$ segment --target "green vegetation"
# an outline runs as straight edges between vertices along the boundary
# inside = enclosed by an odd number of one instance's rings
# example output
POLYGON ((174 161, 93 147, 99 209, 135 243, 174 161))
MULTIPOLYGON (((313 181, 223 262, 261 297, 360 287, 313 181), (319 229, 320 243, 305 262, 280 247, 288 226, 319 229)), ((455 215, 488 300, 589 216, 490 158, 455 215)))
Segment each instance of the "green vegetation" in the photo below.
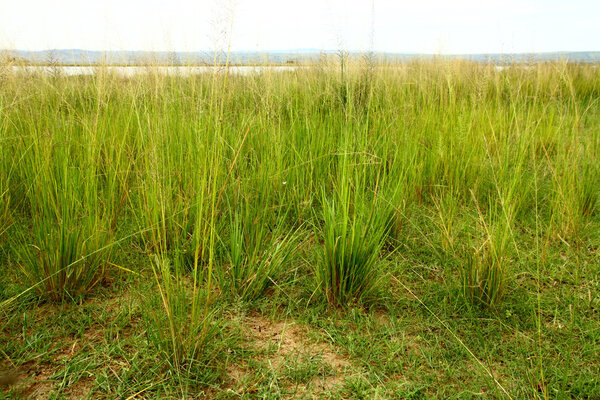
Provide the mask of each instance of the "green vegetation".
POLYGON ((315 267, 315 277, 327 300, 334 305, 344 305, 368 296, 376 287, 378 279, 378 272, 376 265, 390 226, 390 208, 386 203, 376 202, 376 195, 370 203, 362 199, 366 182, 356 179, 356 183, 351 186, 346 177, 347 173, 346 158, 344 155, 341 177, 332 200, 328 202, 327 195, 323 194, 323 233, 324 241, 322 261, 315 267))
POLYGON ((0 71, 0 388, 6 398, 496 398, 600 398, 600 331, 597 326, 600 303, 600 79, 596 65, 550 63, 497 69, 493 65, 440 60, 390 65, 369 65, 343 59, 343 65, 323 64, 281 72, 267 71, 246 76, 222 73, 167 77, 150 68, 146 74, 124 77, 99 67, 94 76, 65 76, 4 69, 0 71))

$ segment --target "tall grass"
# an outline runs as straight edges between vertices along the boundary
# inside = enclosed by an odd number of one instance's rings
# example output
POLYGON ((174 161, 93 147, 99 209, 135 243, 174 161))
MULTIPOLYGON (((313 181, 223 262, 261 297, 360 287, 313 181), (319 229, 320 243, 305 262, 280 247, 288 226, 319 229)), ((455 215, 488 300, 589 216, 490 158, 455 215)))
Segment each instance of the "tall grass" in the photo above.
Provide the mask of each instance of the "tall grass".
MULTIPOLYGON (((215 128, 210 116, 198 115, 196 87, 186 88, 190 103, 174 103, 161 96, 163 92, 183 89, 178 83, 155 76, 154 88, 140 104, 133 103, 132 114, 137 115, 138 124, 153 133, 146 136, 143 130, 136 130, 136 138, 141 145, 140 163, 135 171, 139 181, 133 205, 141 246, 150 255, 150 264, 156 290, 147 300, 149 306, 146 316, 149 340, 176 373, 207 365, 218 352, 206 350, 216 346, 212 339, 221 331, 212 307, 216 297, 214 289, 215 244, 217 235, 222 174, 218 167, 222 164, 221 150, 212 146, 220 131, 209 132, 202 124, 215 128), (156 107, 158 113, 173 116, 171 118, 143 121, 144 114, 148 112, 148 107, 156 107), (181 115, 189 115, 188 125, 182 125, 181 115)), ((145 89, 136 86, 135 91, 145 89)))
POLYGON ((298 242, 295 231, 289 229, 282 218, 273 222, 271 217, 272 209, 262 207, 258 209, 245 201, 240 210, 235 212, 230 216, 228 238, 223 244, 226 257, 222 266, 217 271, 219 284, 223 290, 241 298, 245 300, 254 300, 260 297, 265 290, 293 268, 288 262, 293 258, 298 242))
MULTIPOLYGON (((2 166, 2 175, 0 175, 0 244, 5 233, 10 223, 10 194, 9 189, 11 169, 6 166, 2 166)), ((0 147, 0 160, 5 160, 8 158, 3 153, 3 151, 0 147)))
MULTIPOLYGON (((10 195, 10 185, 11 175, 13 175, 15 166, 15 161, 9 153, 11 149, 10 145, 7 141, 7 136, 6 132, 8 128, 9 118, 3 118, 9 105, 4 97, 0 97, 0 102, 0 243, 3 242, 4 235, 10 223, 11 208, 10 195)), ((9 65, 0 65, 0 84, 8 84, 7 80, 5 76, 8 72, 9 65)), ((4 60, 0 59, 0 63, 4 60)))
POLYGON ((111 225, 114 190, 104 184, 111 171, 103 171, 100 137, 99 133, 91 130, 75 117, 62 111, 61 93, 55 88, 48 96, 56 96, 55 100, 42 105, 39 110, 25 109, 15 122, 25 129, 27 133, 14 138, 17 143, 13 149, 19 153, 19 158, 13 160, 18 166, 20 204, 24 207, 27 229, 17 232, 15 244, 20 261, 20 270, 26 282, 42 294, 56 300, 85 294, 103 279, 106 267, 110 261, 111 245, 114 239, 114 232, 111 225))
POLYGON ((341 174, 331 197, 323 191, 323 226, 318 230, 324 242, 321 260, 314 268, 319 287, 330 304, 341 306, 371 297, 376 289, 380 275, 376 266, 382 248, 390 228, 391 216, 388 205, 377 199, 377 184, 374 194, 364 192, 365 178, 348 171, 347 158, 344 154, 342 159, 341 174))
MULTIPOLYGON (((117 277, 116 266, 150 283, 140 297, 147 341, 155 359, 170 367, 169 375, 195 377, 198 367, 214 366, 227 332, 221 313, 233 297, 249 302, 283 292, 300 282, 317 283, 314 298, 338 307, 367 302, 387 291, 380 278, 389 273, 410 292, 411 278, 435 279, 432 285, 453 285, 446 293, 456 294, 485 311, 496 313, 506 303, 532 294, 527 279, 537 272, 539 374, 543 383, 542 316, 543 278, 554 254, 568 265, 576 265, 575 285, 597 248, 600 176, 600 79, 596 66, 553 63, 502 68, 470 62, 434 60, 389 65, 358 62, 349 55, 333 60, 287 72, 266 71, 245 76, 226 73, 168 76, 150 66, 144 75, 125 77, 100 66, 94 76, 49 75, 9 69, 0 71, 0 239, 2 258, 30 290, 56 302, 88 295, 108 276, 117 277), (390 266, 397 262, 416 272, 406 277, 390 266), (528 247, 535 241, 535 262, 528 247)), ((418 298, 428 310, 435 310, 439 296, 418 298)))
POLYGON ((595 67, 552 62, 526 68, 516 65, 499 70, 491 65, 445 60, 417 61, 393 65, 362 65, 349 57, 341 67, 335 60, 289 72, 249 75, 213 74, 166 76, 151 68, 143 75, 125 78, 100 67, 93 77, 52 76, 12 70, 3 71, 0 93, 0 233, 12 222, 11 246, 25 282, 56 299, 86 293, 103 278, 121 238, 135 237, 132 248, 147 255, 158 288, 166 286, 168 270, 175 286, 213 294, 215 288, 250 299, 265 295, 265 287, 286 273, 302 227, 316 225, 323 259, 314 271, 325 299, 340 305, 374 293, 380 253, 418 242, 424 252, 445 253, 459 268, 466 296, 497 304, 507 292, 522 252, 516 235, 532 227, 535 216, 553 237, 572 243, 583 240, 598 214, 599 103, 600 81, 595 67), (536 197, 532 193, 534 169, 537 181, 536 197), (439 233, 429 231, 430 220, 439 233), (531 207, 536 198, 541 206, 531 207))

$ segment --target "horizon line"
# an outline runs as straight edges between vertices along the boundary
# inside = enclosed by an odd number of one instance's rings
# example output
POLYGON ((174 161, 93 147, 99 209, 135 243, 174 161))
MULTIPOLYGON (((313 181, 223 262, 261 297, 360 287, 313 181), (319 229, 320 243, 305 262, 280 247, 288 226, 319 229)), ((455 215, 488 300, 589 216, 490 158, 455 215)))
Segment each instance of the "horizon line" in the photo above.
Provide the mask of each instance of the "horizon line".
MULTIPOLYGON (((241 49, 228 51, 231 53, 251 53, 258 54, 281 53, 337 53, 370 54, 415 55, 440 56, 499 55, 532 55, 580 53, 600 53, 600 50, 563 50, 532 52, 478 52, 456 53, 448 53, 422 52, 408 51, 402 52, 379 50, 363 50, 307 48, 295 48, 291 49, 248 50, 241 49)), ((95 53, 181 53, 185 54, 204 53, 214 53, 216 52, 227 53, 227 50, 206 50, 208 49, 195 50, 103 50, 79 48, 51 48, 30 50, 26 49, 16 49, 2 48, 0 52, 32 52, 67 51, 94 52, 95 53)))

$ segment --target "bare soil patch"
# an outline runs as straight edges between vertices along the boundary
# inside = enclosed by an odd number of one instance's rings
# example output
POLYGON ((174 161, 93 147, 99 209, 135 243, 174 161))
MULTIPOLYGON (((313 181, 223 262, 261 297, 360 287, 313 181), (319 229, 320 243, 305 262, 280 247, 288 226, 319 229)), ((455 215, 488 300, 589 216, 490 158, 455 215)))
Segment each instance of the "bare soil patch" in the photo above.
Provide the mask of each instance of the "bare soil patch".
MULTIPOLYGON (((294 387, 297 394, 308 394, 317 395, 321 392, 329 390, 342 383, 344 379, 352 368, 352 363, 337 349, 329 343, 315 341, 309 338, 309 328, 289 320, 273 321, 259 314, 253 314, 243 319, 243 324, 248 340, 248 345, 264 354, 264 360, 270 367, 274 374, 285 376, 286 363, 292 360, 318 360, 322 365, 321 371, 308 382, 288 382, 290 387, 294 387)), ((228 369, 228 376, 238 385, 242 384, 250 372, 247 365, 230 365, 228 369)))

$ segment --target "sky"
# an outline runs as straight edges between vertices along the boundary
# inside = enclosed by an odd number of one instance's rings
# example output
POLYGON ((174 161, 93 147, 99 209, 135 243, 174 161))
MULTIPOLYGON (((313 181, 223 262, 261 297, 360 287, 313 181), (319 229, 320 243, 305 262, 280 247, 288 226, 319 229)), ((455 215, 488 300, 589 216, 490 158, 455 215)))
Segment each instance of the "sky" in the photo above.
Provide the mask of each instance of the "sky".
POLYGON ((600 0, 594 0, 395 0, 123 0, 0 0, 0 48, 26 50, 64 49, 115 50, 194 51, 221 49, 261 51, 307 49, 447 54, 547 52, 552 51, 600 51, 600 0))

